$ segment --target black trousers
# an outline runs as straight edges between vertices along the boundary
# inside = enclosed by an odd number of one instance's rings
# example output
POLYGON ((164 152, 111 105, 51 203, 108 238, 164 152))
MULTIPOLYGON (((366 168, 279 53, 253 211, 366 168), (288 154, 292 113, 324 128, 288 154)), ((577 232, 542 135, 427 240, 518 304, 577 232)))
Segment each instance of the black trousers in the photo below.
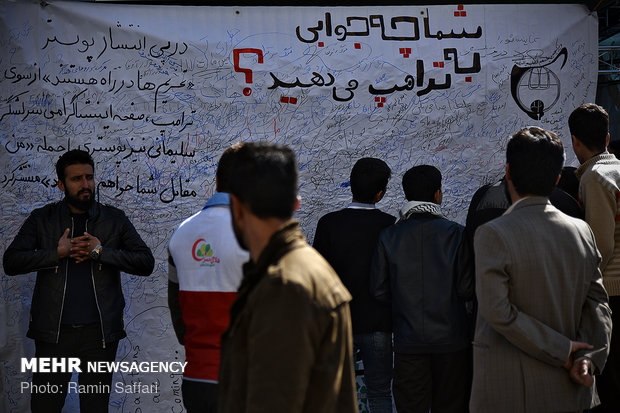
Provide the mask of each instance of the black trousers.
POLYGON ((73 373, 33 373, 33 384, 31 390, 31 407, 32 413, 60 413, 64 405, 67 392, 79 393, 80 407, 81 412, 107 413, 111 389, 112 373, 87 372, 87 362, 92 361, 114 361, 119 341, 107 343, 103 349, 101 326, 97 323, 80 326, 62 325, 58 343, 51 343, 35 340, 35 357, 75 357, 80 358, 82 372, 78 374, 78 386, 68 386, 73 373))
POLYGON ((601 375, 596 377, 596 384, 598 393, 601 401, 601 405, 591 410, 592 413, 616 413, 620 412, 620 296, 612 296, 608 298, 612 312, 612 316, 613 328, 609 355, 603 371, 601 375))
POLYGON ((188 413, 217 413, 217 384, 213 383, 200 382, 183 379, 182 386, 183 403, 188 413))
POLYGON ((395 353, 394 366, 393 394, 396 408, 399 413, 426 413, 430 410, 434 413, 464 413, 468 412, 469 397, 471 386, 471 348, 456 352, 439 354, 405 354, 395 353))

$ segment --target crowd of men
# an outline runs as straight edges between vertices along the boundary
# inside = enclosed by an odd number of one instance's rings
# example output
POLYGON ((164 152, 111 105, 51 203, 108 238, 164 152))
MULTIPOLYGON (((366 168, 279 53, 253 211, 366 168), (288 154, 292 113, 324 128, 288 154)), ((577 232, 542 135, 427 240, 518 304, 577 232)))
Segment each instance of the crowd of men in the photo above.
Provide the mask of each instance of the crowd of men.
MULTIPOLYGON (((570 176, 579 180, 572 195, 568 185, 558 185, 565 172, 565 148, 555 132, 532 126, 516 132, 507 143, 505 176, 498 182, 483 186, 473 197, 465 226, 447 219, 442 212, 442 174, 432 165, 415 165, 402 175, 403 203, 398 219, 375 206, 385 195, 392 172, 384 161, 374 158, 357 159, 349 175, 352 200, 346 208, 326 214, 319 220, 311 248, 293 216, 299 206, 297 157, 289 147, 260 143, 235 144, 222 154, 216 174, 216 192, 203 209, 182 222, 169 241, 168 303, 175 332, 188 358, 181 389, 187 412, 358 412, 354 363, 362 360, 370 412, 413 412, 620 412, 620 337, 612 327, 620 312, 620 162, 609 151, 609 117, 604 109, 592 103, 575 108, 569 119, 572 147, 581 165, 570 176)), ((94 163, 88 152, 72 149, 57 161, 58 186, 65 194, 64 199, 32 211, 5 252, 2 263, 8 276, 37 271, 28 336, 35 340, 35 357, 78 357, 83 361, 114 360, 119 340, 125 336, 120 272, 147 276, 153 271, 154 257, 123 212, 94 200, 94 163)), ((62 392, 31 394, 32 412, 61 412, 66 394, 62 392)), ((109 393, 80 393, 81 412, 108 411, 109 393)), ((72 373, 34 373, 33 383, 67 384, 72 373)), ((78 377, 79 383, 111 383, 112 376, 83 371, 78 377)))

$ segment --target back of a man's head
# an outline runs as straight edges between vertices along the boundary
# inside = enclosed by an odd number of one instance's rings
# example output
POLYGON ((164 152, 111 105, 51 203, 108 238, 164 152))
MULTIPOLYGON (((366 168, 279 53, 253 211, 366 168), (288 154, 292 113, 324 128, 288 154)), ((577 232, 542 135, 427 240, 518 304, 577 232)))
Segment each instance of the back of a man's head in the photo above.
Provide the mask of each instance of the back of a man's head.
POLYGON ((442 174, 436 167, 429 165, 420 165, 411 168, 403 175, 402 184, 406 199, 409 201, 435 202, 435 195, 437 191, 441 189, 442 174))
POLYGON ((228 187, 229 181, 229 177, 233 169, 234 159, 237 152, 244 144, 244 143, 239 142, 232 145, 225 150, 222 154, 219 160, 216 172, 216 192, 230 192, 228 187))
POLYGON ((580 106, 573 111, 569 117, 568 121, 570 133, 590 150, 598 153, 605 150, 607 137, 609 130, 609 116, 605 109, 600 106, 593 103, 588 103, 580 106))
POLYGON ((518 194, 522 196, 529 195, 549 196, 556 184, 564 163, 564 150, 562 142, 555 133, 538 127, 526 127, 512 136, 507 145, 506 157, 509 168, 511 180, 518 194))
POLYGON ((56 170, 57 176, 59 181, 64 183, 66 175, 65 174, 65 170, 68 166, 78 164, 87 164, 93 167, 94 172, 94 162, 92 158, 89 153, 83 150, 79 149, 74 149, 66 152, 59 158, 56 164, 56 170))
POLYGON ((291 149, 285 146, 262 143, 246 143, 236 151, 228 183, 228 190, 250 209, 253 214, 262 219, 271 218, 287 219, 292 217, 297 199, 298 173, 295 154, 291 149))
POLYGON ((376 158, 361 158, 356 162, 351 171, 350 177, 351 189, 354 201, 364 203, 372 203, 376 202, 375 196, 381 191, 385 191, 389 180, 391 176, 391 171, 389 167, 383 160, 376 158))

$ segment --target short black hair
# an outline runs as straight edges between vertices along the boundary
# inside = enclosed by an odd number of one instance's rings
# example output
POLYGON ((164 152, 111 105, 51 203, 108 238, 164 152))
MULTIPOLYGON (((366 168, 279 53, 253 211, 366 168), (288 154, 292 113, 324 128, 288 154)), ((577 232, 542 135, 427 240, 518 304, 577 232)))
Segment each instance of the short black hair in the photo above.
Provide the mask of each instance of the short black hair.
POLYGON ((419 165, 411 168, 403 175, 402 184, 406 199, 409 201, 435 202, 435 193, 441 189, 442 174, 436 167, 429 165, 419 165))
POLYGON ((298 172, 295 153, 287 146, 262 143, 246 143, 237 151, 232 165, 233 169, 229 176, 228 185, 229 191, 248 207, 253 214, 262 219, 273 218, 287 219, 292 217, 297 199, 298 179, 298 172))
POLYGON ((579 180, 576 175, 576 168, 571 166, 566 166, 562 168, 560 181, 557 183, 557 187, 562 190, 566 192, 574 198, 578 199, 579 180))
POLYGON ((216 192, 229 192, 228 184, 229 179, 228 178, 232 170, 233 161, 237 151, 243 146, 243 143, 239 142, 232 145, 225 150, 222 154, 218 162, 216 173, 216 192))
POLYGON ((65 183, 65 177, 66 179, 65 171, 66 167, 76 164, 88 164, 92 166, 94 172, 94 162, 92 158, 89 153, 83 150, 79 149, 73 149, 75 150, 70 150, 63 154, 58 160, 56 164, 56 171, 59 182, 65 183))
POLYGON ((375 202, 375 196, 380 191, 385 191, 389 180, 391 176, 391 171, 388 165, 381 159, 368 157, 359 159, 354 165, 351 171, 350 178, 351 189, 353 197, 356 201, 364 203, 371 203, 375 202))
POLYGON ((609 116, 604 108, 593 103, 586 103, 576 108, 570 115, 568 121, 570 133, 573 135, 591 151, 600 152, 604 152, 606 145, 606 139, 609 132, 609 116))
POLYGON ((549 196, 555 186, 563 166, 565 157, 563 144, 557 135, 553 132, 537 127, 525 127, 511 137, 507 144, 506 159, 510 169, 510 176, 518 195, 530 195, 549 196))

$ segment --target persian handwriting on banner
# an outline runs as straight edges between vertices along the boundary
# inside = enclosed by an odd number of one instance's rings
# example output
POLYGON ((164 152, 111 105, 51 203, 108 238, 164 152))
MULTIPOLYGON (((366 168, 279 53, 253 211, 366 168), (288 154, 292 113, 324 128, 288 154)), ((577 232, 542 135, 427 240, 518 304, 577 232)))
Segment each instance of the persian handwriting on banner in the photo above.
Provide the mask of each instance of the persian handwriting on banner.
POLYGON ((15 185, 15 183, 19 182, 34 183, 39 183, 45 187, 56 186, 57 184, 56 180, 45 176, 40 176, 40 175, 16 177, 14 172, 11 172, 10 176, 5 174, 0 182, 0 185, 4 188, 15 185))
POLYGON ((42 76, 40 68, 32 72, 26 74, 16 73, 16 66, 13 66, 4 72, 4 78, 8 80, 12 80, 12 83, 17 83, 23 80, 30 80, 28 86, 38 79, 56 86, 60 84, 93 85, 101 84, 102 86, 109 85, 109 92, 114 91, 114 94, 118 93, 123 87, 127 88, 131 88, 135 85, 139 90, 155 90, 155 102, 154 111, 157 112, 157 99, 159 94, 163 94, 168 92, 172 89, 186 87, 190 90, 194 85, 191 81, 187 82, 183 80, 176 84, 171 84, 171 78, 157 85, 152 82, 141 82, 142 76, 139 70, 137 72, 137 81, 129 80, 126 85, 124 79, 117 89, 116 87, 117 79, 112 79, 112 71, 108 71, 107 79, 105 75, 98 79, 94 77, 87 78, 73 77, 58 78, 55 74, 54 78, 50 79, 50 75, 45 74, 42 76))
MULTIPOLYGON (((368 90, 370 94, 377 95, 384 95, 393 93, 399 91, 412 90, 416 87, 422 88, 424 84, 425 70, 423 60, 416 60, 416 70, 417 82, 413 75, 409 74, 405 77, 405 83, 402 85, 395 85, 389 88, 382 89, 369 85, 368 90)), ((280 79, 274 74, 270 73, 274 83, 267 89, 284 88, 293 88, 298 87, 302 88, 330 86, 334 84, 335 78, 333 74, 327 73, 328 79, 317 72, 312 72, 312 78, 307 82, 303 82, 297 76, 294 82, 287 82, 280 79)), ((446 48, 444 51, 444 59, 448 61, 454 60, 454 73, 461 74, 479 73, 481 69, 480 53, 474 53, 472 66, 468 67, 461 67, 459 64, 457 50, 454 48, 446 48)), ((426 87, 416 92, 418 96, 422 96, 434 90, 446 89, 450 87, 452 79, 451 74, 446 74, 445 79, 442 83, 438 83, 434 78, 430 78, 426 87)), ((353 91, 358 87, 358 81, 353 79, 349 81, 347 90, 350 94, 343 98, 338 97, 336 85, 333 88, 333 99, 339 101, 347 101, 353 98, 353 91)))
POLYGON ((55 153, 63 152, 70 149, 70 138, 67 139, 67 149, 64 145, 59 145, 55 147, 47 144, 47 137, 43 135, 43 144, 36 145, 36 147, 33 143, 21 142, 16 140, 12 141, 7 140, 5 144, 5 148, 8 153, 14 154, 21 150, 27 151, 36 150, 37 152, 44 151, 55 153))
MULTIPOLYGON (((104 152, 119 156, 122 155, 121 159, 126 159, 135 154, 145 153, 148 157, 153 159, 164 155, 171 157, 180 156, 186 158, 191 158, 195 157, 196 151, 185 147, 185 142, 181 142, 180 149, 176 151, 167 146, 165 141, 163 141, 156 145, 152 145, 148 148, 144 145, 136 148, 130 145, 120 144, 115 144, 108 146, 96 146, 89 142, 85 142, 78 146, 78 149, 83 149, 93 155, 98 152, 104 152)), ((48 145, 46 136, 44 135, 42 144, 36 145, 33 143, 14 140, 7 140, 5 147, 8 153, 15 154, 21 151, 26 152, 32 151, 58 153, 71 149, 71 141, 67 138, 67 146, 60 144, 56 146, 48 145)))
MULTIPOLYGON (((338 41, 343 41, 348 37, 370 36, 371 28, 380 28, 381 36, 382 40, 395 41, 415 41, 420 40, 420 36, 419 21, 417 17, 411 16, 395 16, 390 19, 390 26, 392 30, 397 30, 398 26, 407 27, 409 34, 392 36, 386 34, 386 30, 383 15, 370 15, 369 17, 355 16, 350 16, 346 18, 346 26, 341 24, 334 26, 333 28, 331 12, 326 12, 324 20, 319 20, 315 26, 305 29, 313 35, 309 39, 302 37, 300 25, 296 27, 296 34, 299 41, 306 43, 313 43, 319 40, 319 32, 324 31, 326 37, 331 37, 332 33, 336 36, 338 41)), ((448 34, 440 30, 431 34, 428 9, 426 15, 423 19, 424 33, 424 38, 433 38, 439 40, 451 38, 480 38, 482 35, 482 29, 479 25, 475 32, 469 33, 463 28, 460 33, 456 33, 452 29, 448 34)))
MULTIPOLYGON (((8 116, 19 116, 21 121, 25 121, 27 117, 41 115, 47 119, 52 119, 56 117, 64 118, 64 125, 73 117, 83 119, 108 119, 118 121, 136 121, 149 122, 158 127, 168 126, 179 127, 181 132, 194 122, 189 118, 186 122, 184 110, 177 119, 167 120, 155 115, 157 113, 159 97, 176 88, 182 88, 186 86, 185 79, 177 84, 170 84, 170 79, 157 85, 151 82, 140 83, 141 76, 139 70, 136 84, 139 90, 155 90, 153 114, 140 113, 118 114, 111 103, 102 111, 86 113, 85 107, 90 107, 90 102, 86 101, 83 107, 79 105, 78 98, 88 90, 82 90, 74 95, 68 103, 63 96, 62 103, 54 108, 47 107, 43 109, 38 107, 27 110, 24 102, 12 105, 20 101, 19 96, 29 92, 25 91, 18 95, 7 98, 8 108, 4 113, 0 114, 0 123, 8 116)), ((5 72, 5 78, 12 79, 15 72, 11 71, 10 76, 5 72)), ((65 82, 78 84, 81 82, 70 82, 65 82)), ((190 116, 196 111, 192 110, 190 116)))
POLYGON ((0 122, 8 115, 21 116, 22 122, 32 115, 41 115, 48 119, 52 119, 55 117, 64 117, 64 125, 73 117, 80 119, 107 119, 121 121, 145 121, 159 127, 171 126, 180 127, 179 133, 183 131, 187 126, 194 124, 191 120, 186 122, 184 110, 178 118, 170 120, 162 120, 161 117, 149 116, 142 113, 139 114, 133 113, 126 115, 121 115, 115 112, 112 104, 109 104, 104 111, 86 113, 82 107, 80 107, 77 101, 73 100, 70 106, 72 110, 68 112, 65 98, 63 98, 62 108, 57 110, 39 109, 30 109, 26 110, 24 102, 14 108, 10 103, 7 111, 0 115, 0 122))
POLYGON ((126 159, 135 154, 145 153, 150 158, 157 158, 163 155, 169 156, 194 157, 195 155, 195 150, 188 151, 188 148, 184 148, 185 143, 181 141, 180 150, 175 152, 173 149, 167 148, 165 142, 162 142, 158 145, 151 145, 148 149, 143 145, 137 148, 135 148, 129 145, 120 144, 107 147, 95 147, 91 148, 89 143, 85 143, 82 145, 86 151, 92 154, 99 152, 107 152, 111 153, 116 152, 116 156, 128 152, 121 159, 126 159))
MULTIPOLYGON (((117 93, 124 88, 132 88, 135 84, 133 80, 128 80, 127 85, 123 79, 117 89, 117 79, 112 79, 112 71, 108 71, 108 76, 103 76, 99 78, 93 77, 86 78, 76 77, 72 78, 68 77, 61 78, 56 75, 42 74, 40 68, 26 74, 16 72, 17 68, 14 66, 4 71, 4 78, 13 81, 10 83, 18 83, 23 80, 31 80, 26 84, 30 86, 37 80, 48 83, 54 86, 61 84, 92 85, 99 85, 104 86, 109 85, 109 92, 117 93)), ((146 88, 137 87, 141 90, 151 90, 146 88)), ((138 70, 138 83, 139 85, 140 75, 138 70)), ((193 86, 192 83, 189 87, 193 86)))
MULTIPOLYGON (((97 60, 106 51, 108 47, 112 50, 130 50, 143 51, 147 49, 150 56, 154 58, 170 57, 178 53, 180 56, 188 51, 188 44, 184 42, 180 44, 176 41, 172 50, 173 45, 169 40, 166 45, 161 46, 156 43, 149 47, 146 36, 139 38, 136 44, 121 44, 115 41, 113 37, 113 32, 111 27, 109 27, 108 36, 102 36, 103 44, 102 49, 97 56, 97 60)), ((80 36, 76 34, 76 40, 66 41, 58 40, 57 35, 52 38, 47 38, 46 42, 42 49, 43 51, 51 43, 56 43, 65 46, 71 46, 79 43, 79 48, 76 50, 81 53, 86 53, 89 49, 95 45, 95 38, 91 36, 90 43, 87 39, 80 42, 80 36)))
MULTIPOLYGON (((285 82, 277 78, 271 71, 270 74, 274 82, 272 86, 268 87, 268 89, 274 89, 278 87, 287 88, 292 88, 296 87, 307 88, 313 86, 331 86, 335 80, 334 76, 330 73, 327 74, 330 80, 326 83, 324 77, 317 72, 313 72, 313 76, 310 81, 312 83, 302 83, 297 76, 295 82, 285 82)), ((344 97, 340 97, 337 92, 337 89, 334 85, 332 92, 333 100, 342 102, 351 100, 354 96, 353 90, 356 90, 359 84, 357 80, 353 79, 346 84, 349 86, 344 89, 350 93, 344 97)))
MULTIPOLYGON (((127 184, 125 185, 119 184, 119 177, 116 176, 115 180, 110 180, 102 181, 97 184, 97 189, 101 188, 114 189, 119 192, 115 193, 115 197, 121 196, 126 192, 134 190, 136 193, 146 195, 156 195, 159 191, 159 198, 162 203, 171 203, 178 197, 196 197, 197 195, 196 190, 188 190, 183 188, 183 180, 180 176, 178 179, 178 191, 175 187, 175 180, 170 180, 170 187, 166 186, 161 192, 156 188, 146 189, 148 188, 141 187, 140 176, 136 176, 136 185, 127 184)), ((153 175, 148 180, 153 181, 154 180, 153 175)), ((190 182, 187 179, 186 182, 190 182)))

